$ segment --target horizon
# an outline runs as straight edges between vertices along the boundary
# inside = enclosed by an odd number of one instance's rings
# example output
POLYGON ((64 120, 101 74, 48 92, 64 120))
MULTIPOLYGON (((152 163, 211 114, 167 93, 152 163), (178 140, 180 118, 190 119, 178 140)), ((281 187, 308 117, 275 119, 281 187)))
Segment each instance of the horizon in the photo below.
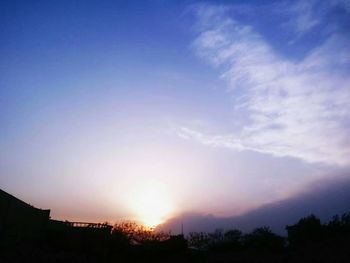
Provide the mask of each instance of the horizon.
POLYGON ((0 188, 35 207, 51 209, 52 219, 96 222, 134 220, 150 228, 175 221, 182 217, 189 220, 196 215, 193 225, 211 215, 218 220, 202 225, 209 230, 216 223, 226 226, 222 219, 227 218, 247 229, 262 222, 267 223, 268 214, 291 207, 292 214, 270 223, 279 230, 281 224, 315 212, 325 221, 332 215, 349 212, 349 197, 344 190, 344 185, 350 185, 350 30, 350 3, 344 0, 280 1, 166 1, 151 0, 140 3, 133 1, 74 1, 3 1, 0 5, 0 55, 0 127, 0 188), (243 225, 238 218, 246 218, 247 224, 243 225))

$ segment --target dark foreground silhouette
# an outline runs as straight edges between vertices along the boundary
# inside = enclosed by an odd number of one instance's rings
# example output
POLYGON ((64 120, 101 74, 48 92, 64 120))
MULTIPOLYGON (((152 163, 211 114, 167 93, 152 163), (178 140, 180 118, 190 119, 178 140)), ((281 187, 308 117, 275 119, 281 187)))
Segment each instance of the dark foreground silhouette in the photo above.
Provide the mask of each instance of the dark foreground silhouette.
POLYGON ((274 234, 269 227, 260 227, 249 233, 242 233, 238 228, 225 231, 219 229, 211 233, 197 232, 189 233, 186 238, 182 235, 171 235, 170 233, 156 232, 132 222, 120 222, 113 227, 105 223, 99 224, 50 220, 49 215, 49 210, 40 210, 25 203, 0 190, 0 262, 350 262, 350 213, 339 216, 334 216, 332 220, 323 224, 316 216, 312 215, 301 219, 294 225, 286 226, 288 236, 284 237, 274 234))

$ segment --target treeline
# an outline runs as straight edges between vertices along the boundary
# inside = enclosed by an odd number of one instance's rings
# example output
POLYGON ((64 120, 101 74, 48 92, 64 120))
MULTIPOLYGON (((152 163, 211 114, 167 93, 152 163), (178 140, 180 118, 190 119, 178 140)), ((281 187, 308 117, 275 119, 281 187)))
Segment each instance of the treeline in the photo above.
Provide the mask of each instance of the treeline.
POLYGON ((39 240, 24 240, 13 245, 0 246, 0 262, 350 262, 350 212, 341 216, 334 216, 328 223, 321 223, 320 219, 313 215, 301 219, 294 225, 286 226, 287 236, 281 236, 273 233, 269 227, 260 227, 249 233, 243 233, 237 229, 225 230, 217 230, 211 233, 199 232, 192 232, 185 237, 181 235, 171 235, 171 233, 157 232, 138 224, 134 222, 126 221, 115 224, 111 232, 106 232, 95 228, 69 227, 49 229, 44 237, 39 240))
POLYGON ((206 250, 227 251, 231 250, 236 251, 247 249, 265 250, 274 251, 280 251, 284 249, 286 241, 285 238, 275 234, 271 231, 269 227, 261 227, 257 228, 248 234, 243 234, 240 230, 236 229, 225 231, 218 229, 211 233, 199 232, 190 232, 187 238, 190 248, 204 251, 206 250))
POLYGON ((341 216, 336 215, 328 223, 321 223, 320 219, 313 215, 300 219, 296 224, 292 225, 286 226, 287 236, 281 236, 273 233, 269 227, 260 227, 253 230, 252 232, 244 234, 239 229, 233 229, 225 231, 217 230, 211 233, 199 232, 191 232, 187 237, 189 248, 207 253, 209 258, 211 258, 210 262, 216 262, 216 258, 220 257, 224 260, 231 260, 235 259, 235 262, 350 262, 350 213, 346 213, 341 216))
POLYGON ((173 236, 169 233, 159 232, 154 232, 151 230, 132 222, 123 222, 115 225, 112 232, 112 236, 119 245, 124 244, 124 247, 128 247, 132 250, 141 252, 144 256, 145 251, 154 255, 181 255, 183 260, 203 262, 323 262, 350 262, 350 213, 346 213, 340 216, 336 215, 330 221, 323 223, 314 214, 301 219, 293 225, 286 226, 286 230, 287 236, 281 236, 272 232, 270 228, 266 226, 260 227, 255 229, 249 233, 243 233, 237 229, 232 229, 224 231, 219 229, 211 233, 201 232, 191 232, 185 238, 181 236, 173 236))
POLYGON ((251 233, 243 234, 239 229, 233 229, 225 231, 218 229, 211 233, 199 232, 191 232, 187 237, 188 242, 190 247, 201 250, 212 249, 231 249, 235 250, 246 249, 256 249, 280 251, 287 248, 300 249, 304 247, 308 247, 323 243, 335 245, 349 241, 350 235, 350 213, 346 213, 340 216, 336 215, 329 222, 322 224, 320 219, 313 215, 300 219, 295 225, 286 226, 287 237, 280 236, 272 232, 270 228, 265 226, 254 229, 251 233))

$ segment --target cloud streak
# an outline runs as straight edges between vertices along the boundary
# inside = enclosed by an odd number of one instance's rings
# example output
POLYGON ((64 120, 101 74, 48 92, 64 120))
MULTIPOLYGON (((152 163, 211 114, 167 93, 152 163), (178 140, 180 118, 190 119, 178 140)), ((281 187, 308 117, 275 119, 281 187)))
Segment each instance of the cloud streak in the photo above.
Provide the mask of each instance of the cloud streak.
MULTIPOLYGON (((217 147, 222 147, 238 150, 251 150, 281 157, 286 156, 298 158, 310 163, 319 162, 334 165, 348 165, 350 158, 350 80, 349 76, 350 60, 350 42, 348 37, 334 31, 323 43, 315 47, 301 60, 296 62, 286 58, 274 50, 267 40, 250 26, 240 23, 230 15, 230 7, 201 5, 196 7, 198 37, 193 41, 193 46, 198 55, 218 67, 222 73, 221 77, 226 80, 234 100, 233 106, 237 113, 245 115, 248 120, 241 128, 239 134, 219 135, 209 135, 185 126, 180 129, 179 134, 186 139, 194 139, 204 144, 217 147)), ((303 27, 303 31, 310 30, 316 25, 316 20, 309 20, 308 27, 303 27)), ((308 16, 312 17, 311 10, 308 6, 308 16)), ((298 12, 297 8, 293 11, 298 12)))

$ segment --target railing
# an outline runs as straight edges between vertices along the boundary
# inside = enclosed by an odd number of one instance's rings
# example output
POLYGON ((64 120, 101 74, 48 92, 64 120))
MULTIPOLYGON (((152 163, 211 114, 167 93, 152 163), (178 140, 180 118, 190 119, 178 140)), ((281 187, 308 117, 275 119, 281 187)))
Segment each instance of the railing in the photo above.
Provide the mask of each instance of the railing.
POLYGON ((72 227, 85 228, 90 228, 105 229, 109 229, 113 227, 105 223, 97 223, 79 222, 72 222, 66 221, 65 223, 70 226, 72 227))

